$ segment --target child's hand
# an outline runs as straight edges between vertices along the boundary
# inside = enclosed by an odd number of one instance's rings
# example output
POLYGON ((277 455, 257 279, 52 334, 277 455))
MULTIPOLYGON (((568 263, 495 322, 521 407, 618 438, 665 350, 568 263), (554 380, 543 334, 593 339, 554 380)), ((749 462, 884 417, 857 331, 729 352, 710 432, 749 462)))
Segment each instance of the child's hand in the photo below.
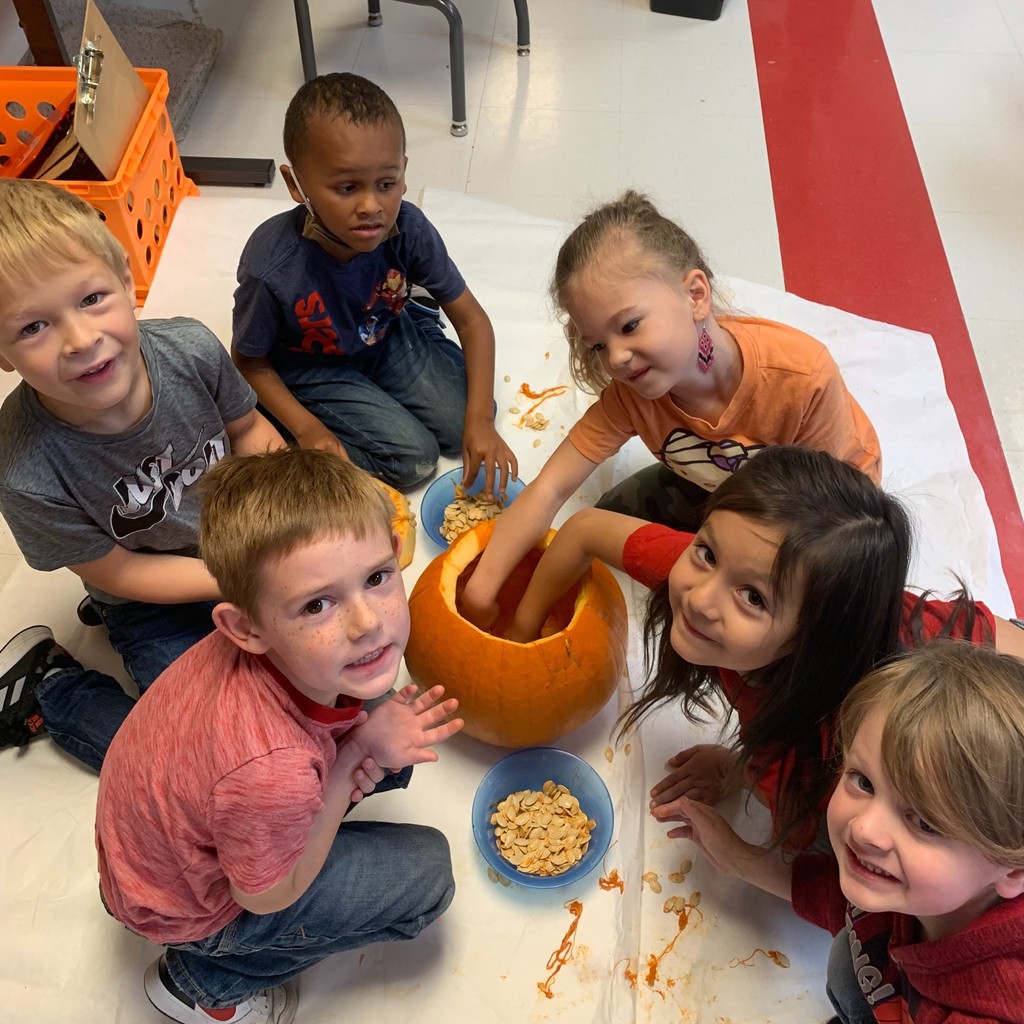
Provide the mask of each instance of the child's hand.
POLYGON ((718 803, 727 795, 726 780, 736 762, 736 754, 728 748, 714 744, 700 744, 682 751, 668 760, 666 767, 675 769, 651 789, 651 808, 670 805, 680 797, 685 797, 712 806, 718 803))
POLYGON ((462 451, 464 472, 462 487, 470 487, 482 463, 485 470, 485 485, 482 493, 488 497, 495 497, 496 475, 499 492, 505 492, 510 476, 513 480, 518 479, 518 463, 515 455, 498 433, 491 420, 475 423, 467 417, 464 429, 462 451))
POLYGON ((429 746, 445 741, 459 731, 465 723, 460 719, 444 720, 458 708, 458 702, 453 697, 442 701, 444 690, 442 686, 436 686, 419 696, 415 685, 409 685, 371 711, 368 720, 348 733, 352 742, 357 742, 376 764, 396 771, 409 765, 437 761, 437 755, 429 746))
POLYGON ((474 589, 470 581, 456 599, 457 609, 464 618, 481 630, 488 631, 497 619, 499 615, 499 607, 495 601, 478 602, 474 598, 474 589))
POLYGON ((318 420, 316 423, 304 428, 295 434, 295 440, 299 447, 333 452, 348 461, 348 455, 346 450, 334 433, 318 420))
POLYGON ((663 813, 664 809, 658 806, 652 810, 653 816, 659 820, 675 820, 685 822, 667 833, 669 838, 689 839, 702 851, 710 863, 723 874, 745 878, 751 861, 758 860, 765 855, 765 849, 743 841, 716 810, 701 802, 681 797, 676 802, 678 812, 670 817, 663 813))
MULTIPOLYGON (((682 820, 684 824, 667 832, 670 838, 689 839, 700 849, 712 866, 725 875, 739 878, 768 892, 788 900, 792 899, 792 866, 779 851, 766 849, 743 841, 717 811, 703 803, 680 797, 676 800, 678 815, 672 820, 682 820)), ((653 808, 652 814, 663 821, 662 808, 653 808)))
POLYGON ((363 760, 353 773, 353 778, 358 788, 352 791, 349 799, 352 804, 358 803, 364 795, 372 794, 376 786, 383 778, 386 772, 373 758, 368 757, 363 760))

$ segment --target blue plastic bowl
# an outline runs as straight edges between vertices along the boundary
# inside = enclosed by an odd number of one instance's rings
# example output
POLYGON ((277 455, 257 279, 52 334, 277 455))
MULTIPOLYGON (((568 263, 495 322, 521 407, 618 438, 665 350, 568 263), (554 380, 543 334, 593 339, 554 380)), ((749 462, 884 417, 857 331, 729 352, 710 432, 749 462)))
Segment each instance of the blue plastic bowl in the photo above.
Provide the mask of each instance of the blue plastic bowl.
MULTIPOLYGON (((455 500, 455 486, 461 483, 463 470, 460 466, 436 478, 427 489, 421 501, 420 510, 420 520, 429 538, 442 548, 447 548, 450 544, 442 535, 440 529, 444 519, 444 509, 455 500)), ((510 481, 506 489, 506 508, 526 486, 521 480, 510 481)), ((470 487, 466 489, 466 494, 473 495, 483 491, 485 483, 485 475, 482 467, 470 487)))
POLYGON ((614 814, 611 798, 601 777, 589 764, 572 753, 554 747, 529 747, 512 753, 493 765, 479 784, 473 801, 472 824, 474 838, 487 864, 503 877, 522 886, 541 889, 561 887, 580 880, 600 864, 609 847, 614 829, 614 814), (551 876, 536 876, 520 872, 500 855, 490 819, 498 804, 512 793, 525 789, 540 791, 548 779, 565 786, 578 800, 582 811, 596 822, 587 850, 579 862, 562 874, 551 876))

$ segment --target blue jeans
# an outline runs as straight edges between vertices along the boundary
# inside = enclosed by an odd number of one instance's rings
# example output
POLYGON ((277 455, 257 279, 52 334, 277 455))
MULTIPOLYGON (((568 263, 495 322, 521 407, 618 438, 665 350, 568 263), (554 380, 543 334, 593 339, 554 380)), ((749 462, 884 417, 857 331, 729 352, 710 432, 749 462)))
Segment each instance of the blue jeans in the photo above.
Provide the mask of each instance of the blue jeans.
POLYGON ((861 988, 854 968, 850 945, 848 928, 844 928, 835 936, 830 951, 827 972, 826 993, 834 1008, 841 1024, 875 1024, 876 1017, 861 988))
MULTIPOLYGON (((135 703, 116 679, 103 673, 79 667, 64 669, 54 673, 38 685, 36 694, 48 733, 59 746, 82 762, 98 771, 113 736, 135 703)), ((214 629, 211 614, 216 602, 164 605, 135 602, 114 605, 93 600, 93 605, 101 616, 108 631, 110 642, 142 693, 167 666, 214 629)))
POLYGON ((307 891, 289 908, 260 916, 244 910, 218 933, 201 940, 167 946, 167 968, 177 988, 204 1007, 217 1008, 232 1006, 263 989, 280 985, 333 953, 378 942, 411 939, 449 907, 455 888, 447 839, 435 829, 418 825, 360 821, 341 825, 324 865, 307 891))
POLYGON ((352 462, 395 487, 409 488, 432 476, 440 454, 456 455, 461 452, 467 392, 465 364, 461 348, 444 336, 437 315, 410 305, 392 322, 383 341, 352 358, 339 359, 337 363, 278 368, 281 378, 297 400, 335 434, 346 449, 352 462))

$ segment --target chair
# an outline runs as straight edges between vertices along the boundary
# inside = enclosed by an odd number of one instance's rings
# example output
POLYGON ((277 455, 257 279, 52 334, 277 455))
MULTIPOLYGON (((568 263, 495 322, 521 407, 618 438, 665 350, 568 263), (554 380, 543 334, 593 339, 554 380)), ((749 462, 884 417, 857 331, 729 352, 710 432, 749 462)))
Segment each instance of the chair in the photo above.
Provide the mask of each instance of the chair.
MULTIPOLYGON (((398 0, 402 2, 436 8, 444 14, 449 25, 450 65, 452 100, 452 115, 451 134, 458 137, 467 135, 463 31, 461 15, 452 0, 398 0)), ((307 82, 317 75, 314 48, 308 4, 308 0, 294 0, 296 19, 304 77, 307 82)), ((517 53, 522 56, 530 53, 528 0, 514 0, 517 20, 517 53)), ((375 26, 382 24, 379 0, 368 0, 368 25, 375 26)))

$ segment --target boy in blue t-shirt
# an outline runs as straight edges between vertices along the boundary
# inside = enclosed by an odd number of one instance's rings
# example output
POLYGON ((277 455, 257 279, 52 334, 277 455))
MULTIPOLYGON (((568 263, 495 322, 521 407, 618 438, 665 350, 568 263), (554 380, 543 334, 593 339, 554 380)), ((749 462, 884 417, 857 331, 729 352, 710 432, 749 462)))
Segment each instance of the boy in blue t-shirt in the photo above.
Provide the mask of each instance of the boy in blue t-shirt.
POLYGON ((256 391, 262 408, 302 447, 335 451, 395 487, 411 487, 433 475, 439 455, 461 454, 468 484, 483 463, 488 493, 517 475, 517 459, 494 428, 494 334, 490 321, 452 261, 437 230, 415 206, 405 202, 405 131, 395 104, 377 85, 356 75, 334 73, 306 82, 291 101, 285 118, 284 148, 290 163, 280 169, 298 208, 271 218, 254 232, 241 255, 234 309, 232 355, 237 366, 256 391), (427 291, 456 329, 461 348, 443 335, 437 312, 409 297, 413 284, 427 291))
MULTIPOLYGON (((200 322, 185 318, 137 322, 135 291, 125 252, 88 203, 47 182, 0 179, 0 368, 23 378, 0 408, 0 510, 29 566, 43 572, 67 566, 82 579, 88 593, 87 613, 106 626, 111 644, 142 691, 168 664, 213 629, 211 612, 219 588, 197 555, 199 503, 194 486, 209 467, 230 453, 253 453, 284 445, 279 433, 254 409, 256 397, 232 364, 224 347, 200 322)), ((97 770, 111 739, 135 703, 114 678, 84 668, 59 646, 46 626, 30 626, 0 648, 0 747, 25 744, 45 727, 60 747, 97 770)))

